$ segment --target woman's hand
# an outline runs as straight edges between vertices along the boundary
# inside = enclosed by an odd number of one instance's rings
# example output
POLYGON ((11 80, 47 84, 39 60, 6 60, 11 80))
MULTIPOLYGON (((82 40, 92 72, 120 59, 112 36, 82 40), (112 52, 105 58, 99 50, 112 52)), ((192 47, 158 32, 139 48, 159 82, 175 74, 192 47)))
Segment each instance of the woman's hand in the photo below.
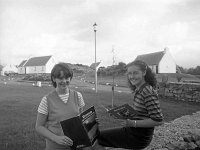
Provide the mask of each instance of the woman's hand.
POLYGON ((96 124, 100 124, 99 118, 95 118, 95 121, 98 123, 96 124))
POLYGON ((73 142, 69 137, 65 136, 56 136, 56 138, 54 140, 57 144, 69 146, 72 146, 73 144, 73 142))
POLYGON ((133 120, 127 119, 121 123, 122 126, 129 127, 133 127, 133 120))

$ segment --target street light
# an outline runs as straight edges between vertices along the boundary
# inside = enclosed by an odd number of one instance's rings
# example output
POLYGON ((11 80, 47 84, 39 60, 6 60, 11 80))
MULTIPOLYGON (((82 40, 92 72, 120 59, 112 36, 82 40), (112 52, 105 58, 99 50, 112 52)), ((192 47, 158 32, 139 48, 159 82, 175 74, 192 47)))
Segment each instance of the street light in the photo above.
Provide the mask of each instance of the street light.
MULTIPOLYGON (((114 69, 113 71, 113 78, 112 91, 112 109, 114 106, 114 69)), ((113 68, 115 63, 114 52, 114 47, 112 47, 113 59, 113 68)))
POLYGON ((96 30, 97 26, 96 21, 93 26, 94 30, 95 38, 95 90, 97 94, 97 71, 96 58, 96 34, 97 28, 96 30))

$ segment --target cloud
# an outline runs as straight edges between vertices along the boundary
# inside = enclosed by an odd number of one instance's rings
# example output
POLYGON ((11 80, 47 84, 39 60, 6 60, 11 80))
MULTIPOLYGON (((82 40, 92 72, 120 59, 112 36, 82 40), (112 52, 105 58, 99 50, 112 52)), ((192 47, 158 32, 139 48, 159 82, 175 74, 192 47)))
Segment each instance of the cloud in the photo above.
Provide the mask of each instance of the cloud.
MULTIPOLYGON (((180 52, 184 51, 187 53, 191 49, 198 51, 200 35, 199 37, 200 30, 199 29, 200 7, 198 0, 169 0, 165 1, 155 0, 108 0, 75 0, 77 1, 69 0, 42 0, 17 0, 19 1, 10 0, 6 1, 0 0, 0 54, 1 60, 7 63, 11 60, 16 63, 20 63, 22 58, 24 59, 30 56, 48 55, 53 54, 59 59, 79 63, 90 65, 94 60, 94 36, 93 25, 95 21, 98 25, 97 32, 97 59, 102 61, 101 65, 107 66, 112 64, 112 48, 114 45, 115 53, 116 63, 120 61, 127 63, 133 60, 137 55, 159 51, 163 51, 164 47, 169 47, 170 51, 179 64, 187 65, 184 60, 185 55, 179 55, 180 52), (13 57, 9 60, 5 58, 13 57)), ((192 62, 196 56, 188 54, 188 60, 190 56, 191 64, 199 64, 192 62)))

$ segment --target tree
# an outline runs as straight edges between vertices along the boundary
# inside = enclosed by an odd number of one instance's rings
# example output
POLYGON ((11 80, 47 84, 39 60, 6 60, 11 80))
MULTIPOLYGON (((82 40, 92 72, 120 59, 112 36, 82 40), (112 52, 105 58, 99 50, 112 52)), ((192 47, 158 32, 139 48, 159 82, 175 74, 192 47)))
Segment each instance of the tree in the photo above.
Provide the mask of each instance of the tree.
POLYGON ((98 76, 105 76, 106 74, 106 68, 104 67, 99 67, 97 73, 98 76))
POLYGON ((125 74, 126 70, 126 64, 122 62, 118 62, 120 63, 117 65, 108 66, 107 68, 103 67, 99 67, 98 72, 97 71, 98 75, 106 76, 121 75, 125 74))
POLYGON ((118 62, 120 63, 116 66, 117 74, 124 74, 126 71, 126 64, 122 62, 118 62))

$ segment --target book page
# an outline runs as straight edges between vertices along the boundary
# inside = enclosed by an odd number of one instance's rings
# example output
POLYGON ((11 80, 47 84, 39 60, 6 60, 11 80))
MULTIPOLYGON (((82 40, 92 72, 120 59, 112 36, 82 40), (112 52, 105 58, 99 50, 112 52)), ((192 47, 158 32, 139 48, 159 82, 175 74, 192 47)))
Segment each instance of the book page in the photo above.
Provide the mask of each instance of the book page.
POLYGON ((109 110, 108 113, 112 116, 117 119, 133 119, 137 117, 138 115, 137 111, 135 111, 129 104, 126 104, 119 106, 109 110))

